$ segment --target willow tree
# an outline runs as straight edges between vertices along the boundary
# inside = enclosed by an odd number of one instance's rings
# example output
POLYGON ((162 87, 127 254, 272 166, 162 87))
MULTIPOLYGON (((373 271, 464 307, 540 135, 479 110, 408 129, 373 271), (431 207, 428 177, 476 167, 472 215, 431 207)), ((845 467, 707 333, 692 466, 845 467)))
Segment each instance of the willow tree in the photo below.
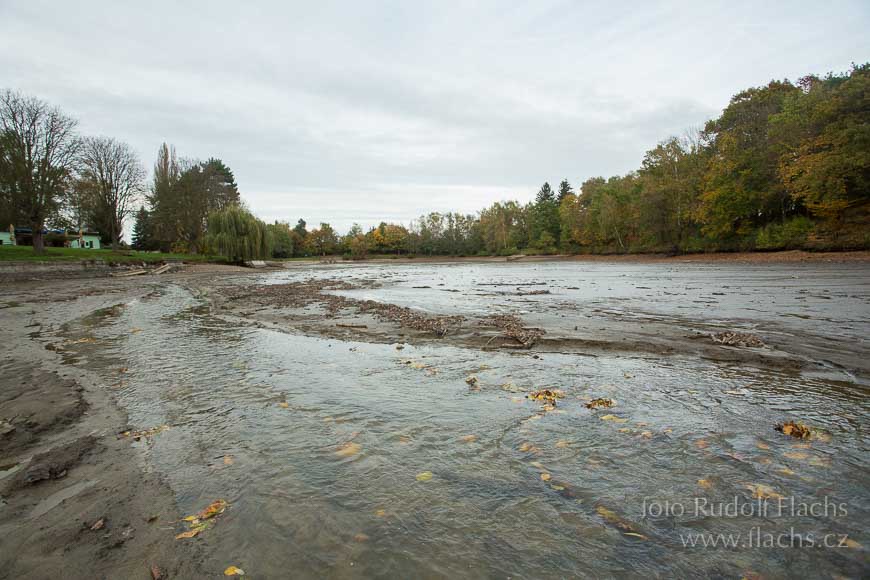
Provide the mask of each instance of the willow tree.
POLYGON ((209 215, 206 241, 209 247, 218 254, 227 258, 232 261, 242 261, 264 259, 270 256, 272 243, 271 237, 266 224, 239 205, 230 205, 209 215))

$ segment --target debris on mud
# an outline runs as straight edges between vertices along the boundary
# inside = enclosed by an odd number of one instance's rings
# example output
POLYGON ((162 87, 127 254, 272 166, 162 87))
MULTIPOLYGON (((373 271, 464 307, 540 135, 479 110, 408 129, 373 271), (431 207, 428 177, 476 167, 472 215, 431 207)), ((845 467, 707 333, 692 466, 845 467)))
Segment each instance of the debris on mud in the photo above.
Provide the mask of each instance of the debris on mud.
POLYGON ((557 399, 564 397, 564 393, 560 390, 542 389, 541 390, 533 391, 525 396, 530 399, 544 402, 555 407, 557 399))
POLYGON ((590 409, 609 408, 615 406, 616 402, 612 399, 606 398, 596 398, 587 403, 586 404, 586 408, 590 409))
POLYGON ((170 429, 169 425, 163 425, 144 430, 138 431, 125 431, 121 433, 121 437, 129 437, 137 441, 143 438, 149 438, 161 433, 170 429))
POLYGON ((808 439, 812 437, 813 433, 811 428, 799 422, 789 421, 775 427, 776 430, 786 435, 800 439, 808 439))
MULTIPOLYGON (((328 280, 308 280, 285 284, 271 284, 231 290, 224 294, 229 301, 246 301, 265 306, 288 307, 298 308, 316 304, 323 306, 329 316, 336 316, 342 309, 353 308, 362 313, 371 314, 380 319, 395 323, 400 326, 426 332, 431 332, 440 338, 445 336, 454 328, 459 326, 464 319, 460 316, 432 316, 413 309, 371 300, 360 300, 330 293, 335 290, 348 290, 375 286, 374 282, 355 285, 344 281, 328 280)), ((364 325, 341 324, 336 326, 351 328, 363 328, 364 325)))
POLYGON ((478 385, 479 381, 478 377, 474 375, 470 375, 465 379, 466 385, 467 383, 470 387, 474 387, 478 385))
POLYGON ((764 347, 765 343, 757 336, 752 334, 727 331, 718 333, 712 335, 712 340, 717 343, 729 346, 737 346, 757 348, 764 347))
POLYGON ((218 499, 213 502, 197 514, 188 516, 182 519, 188 524, 188 531, 177 534, 175 539, 187 539, 195 537, 200 533, 211 527, 215 524, 216 517, 225 512, 229 504, 226 500, 218 499))
POLYGON ((500 329, 505 337, 512 339, 519 343, 519 347, 529 349, 546 333, 543 329, 537 328, 527 328, 523 326, 522 322, 517 316, 511 315, 495 315, 483 320, 488 323, 500 329))

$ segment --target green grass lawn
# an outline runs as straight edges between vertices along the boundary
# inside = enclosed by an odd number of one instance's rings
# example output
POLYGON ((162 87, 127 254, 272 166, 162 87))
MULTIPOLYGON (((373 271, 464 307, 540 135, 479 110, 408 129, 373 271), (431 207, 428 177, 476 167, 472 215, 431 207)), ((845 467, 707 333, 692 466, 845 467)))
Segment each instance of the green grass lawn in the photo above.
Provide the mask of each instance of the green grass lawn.
POLYGON ((123 250, 113 251, 109 249, 88 249, 47 247, 44 255, 35 255, 31 246, 12 246, 2 245, 0 249, 0 261, 53 262, 70 262, 88 260, 97 260, 122 263, 129 262, 150 262, 173 261, 202 262, 224 262, 224 258, 213 256, 131 251, 123 250))

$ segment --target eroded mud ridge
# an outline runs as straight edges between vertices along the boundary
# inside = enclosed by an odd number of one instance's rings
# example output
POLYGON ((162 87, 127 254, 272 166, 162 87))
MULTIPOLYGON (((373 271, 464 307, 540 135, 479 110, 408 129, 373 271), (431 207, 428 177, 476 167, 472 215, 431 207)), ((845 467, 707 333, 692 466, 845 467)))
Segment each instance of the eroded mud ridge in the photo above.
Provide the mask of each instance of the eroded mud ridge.
MULTIPOLYGON (((379 283, 369 280, 355 283, 334 279, 310 279, 305 281, 281 284, 267 284, 250 287, 226 288, 222 292, 225 300, 236 308, 246 309, 253 305, 276 308, 302 308, 313 305, 320 306, 327 317, 337 318, 345 311, 350 310, 357 314, 370 315, 381 321, 395 324, 402 328, 428 333, 439 338, 458 333, 464 322, 481 330, 496 328, 501 330, 502 336, 494 336, 487 340, 487 347, 496 338, 511 339, 515 342, 508 345, 529 348, 545 333, 544 329, 523 327, 520 317, 508 315, 498 315, 470 320, 464 315, 432 315, 410 308, 372 300, 363 300, 333 293, 337 290, 356 290, 379 287, 379 283)), ((339 324, 339 328, 366 329, 367 325, 339 324)), ((495 345, 506 346, 504 341, 495 345)))

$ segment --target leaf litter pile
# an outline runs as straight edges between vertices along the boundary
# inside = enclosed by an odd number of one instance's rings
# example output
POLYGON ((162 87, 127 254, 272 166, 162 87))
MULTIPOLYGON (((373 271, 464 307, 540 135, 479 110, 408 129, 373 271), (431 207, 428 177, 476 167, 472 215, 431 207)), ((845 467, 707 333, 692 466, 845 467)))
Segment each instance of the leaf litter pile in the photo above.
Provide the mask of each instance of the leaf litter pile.
POLYGON ((800 439, 809 439, 812 437, 813 433, 812 429, 800 422, 788 421, 775 427, 776 430, 786 435, 800 439))

